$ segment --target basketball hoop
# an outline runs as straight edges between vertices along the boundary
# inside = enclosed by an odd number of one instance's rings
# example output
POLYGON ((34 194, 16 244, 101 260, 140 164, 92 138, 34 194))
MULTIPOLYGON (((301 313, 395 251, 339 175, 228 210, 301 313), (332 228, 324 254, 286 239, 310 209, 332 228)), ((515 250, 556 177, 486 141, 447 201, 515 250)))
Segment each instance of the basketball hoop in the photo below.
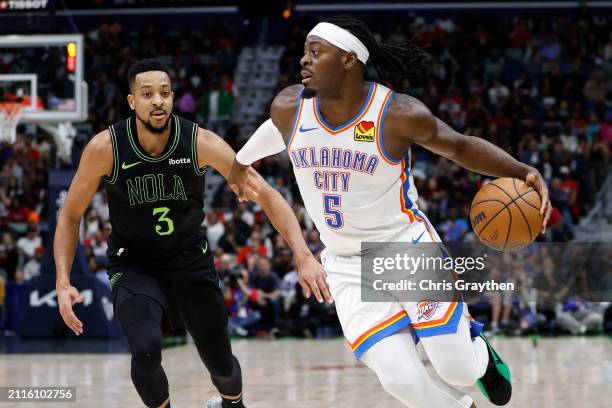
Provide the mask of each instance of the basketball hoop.
POLYGON ((0 142, 14 143, 16 139, 16 129, 22 115, 24 106, 20 103, 12 102, 0 102, 0 142))

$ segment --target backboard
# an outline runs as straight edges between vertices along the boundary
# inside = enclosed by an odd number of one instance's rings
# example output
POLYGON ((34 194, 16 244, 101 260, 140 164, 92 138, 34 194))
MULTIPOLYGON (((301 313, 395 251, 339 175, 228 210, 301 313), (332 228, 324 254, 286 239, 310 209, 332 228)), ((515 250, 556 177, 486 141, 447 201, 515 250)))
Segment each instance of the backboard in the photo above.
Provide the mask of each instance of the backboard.
POLYGON ((83 79, 84 67, 84 49, 83 36, 79 34, 67 34, 65 35, 14 35, 0 36, 0 101, 21 102, 25 107, 21 121, 23 123, 46 123, 77 122, 87 119, 87 86, 83 79))

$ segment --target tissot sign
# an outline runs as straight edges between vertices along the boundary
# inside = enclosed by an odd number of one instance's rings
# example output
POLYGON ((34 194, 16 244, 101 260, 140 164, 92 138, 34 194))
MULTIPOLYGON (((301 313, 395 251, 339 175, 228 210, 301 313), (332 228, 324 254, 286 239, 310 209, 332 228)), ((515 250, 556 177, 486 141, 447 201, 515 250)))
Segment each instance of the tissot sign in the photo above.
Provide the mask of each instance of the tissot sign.
POLYGON ((49 7, 50 0, 0 0, 0 11, 28 11, 45 10, 49 7))

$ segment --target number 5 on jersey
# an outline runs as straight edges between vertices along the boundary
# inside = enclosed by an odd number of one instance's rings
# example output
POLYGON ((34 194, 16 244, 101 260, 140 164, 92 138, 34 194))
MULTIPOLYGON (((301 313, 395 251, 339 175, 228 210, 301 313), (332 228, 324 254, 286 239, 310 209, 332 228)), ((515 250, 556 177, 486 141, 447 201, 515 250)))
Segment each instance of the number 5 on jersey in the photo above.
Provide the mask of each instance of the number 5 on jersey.
POLYGON ((173 233, 174 229, 174 224, 171 218, 166 217, 170 210, 169 208, 165 207, 158 207, 153 209, 153 215, 161 214, 157 220, 159 222, 155 226, 155 230, 157 234, 162 235, 168 235, 173 233), (160 225, 160 223, 165 223, 165 225, 160 225))
POLYGON ((338 210, 341 206, 341 195, 335 195, 323 194, 323 204, 325 221, 328 226, 333 229, 339 229, 343 227, 343 218, 342 213, 338 210))

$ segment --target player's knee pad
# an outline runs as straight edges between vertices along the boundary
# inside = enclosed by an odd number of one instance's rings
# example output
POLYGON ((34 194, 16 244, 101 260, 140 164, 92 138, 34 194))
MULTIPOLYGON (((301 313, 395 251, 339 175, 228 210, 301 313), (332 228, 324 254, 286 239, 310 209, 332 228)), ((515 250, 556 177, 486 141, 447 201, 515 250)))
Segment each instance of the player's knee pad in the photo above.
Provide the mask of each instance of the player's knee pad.
POLYGON ((154 341, 149 341, 145 340, 140 343, 137 348, 132 349, 131 353, 132 355, 132 364, 140 370, 149 372, 161 366, 161 343, 154 341))
POLYGON ((132 367, 138 371, 150 372, 161 366, 161 338, 159 326, 155 321, 149 320, 135 322, 128 326, 124 332, 128 341, 132 358, 132 367))

